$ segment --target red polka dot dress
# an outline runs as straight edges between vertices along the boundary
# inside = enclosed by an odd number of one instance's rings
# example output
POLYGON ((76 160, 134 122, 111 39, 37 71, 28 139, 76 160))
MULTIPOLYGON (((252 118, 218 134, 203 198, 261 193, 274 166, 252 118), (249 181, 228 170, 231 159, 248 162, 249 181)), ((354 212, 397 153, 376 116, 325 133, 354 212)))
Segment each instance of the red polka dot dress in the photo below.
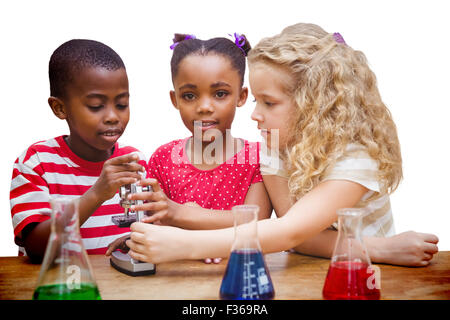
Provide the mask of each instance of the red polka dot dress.
POLYGON ((262 181, 259 165, 259 143, 255 143, 244 140, 244 147, 232 157, 214 169, 208 170, 200 170, 190 163, 185 150, 185 145, 190 137, 173 141, 158 148, 149 160, 149 175, 158 180, 162 189, 169 198, 178 203, 194 202, 204 208, 219 210, 230 210, 233 206, 243 204, 247 193, 251 185, 262 181))

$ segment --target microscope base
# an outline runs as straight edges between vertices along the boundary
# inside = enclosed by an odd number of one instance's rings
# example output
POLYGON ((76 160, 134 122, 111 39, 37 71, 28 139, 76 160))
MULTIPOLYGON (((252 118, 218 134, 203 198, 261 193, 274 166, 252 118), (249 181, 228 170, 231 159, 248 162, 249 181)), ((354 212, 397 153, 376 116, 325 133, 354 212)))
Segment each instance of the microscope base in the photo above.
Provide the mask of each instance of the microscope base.
POLYGON ((155 274, 156 270, 156 266, 154 264, 143 262, 136 262, 132 260, 130 256, 119 251, 116 251, 111 254, 110 263, 112 267, 121 272, 128 275, 133 276, 139 276, 155 274))

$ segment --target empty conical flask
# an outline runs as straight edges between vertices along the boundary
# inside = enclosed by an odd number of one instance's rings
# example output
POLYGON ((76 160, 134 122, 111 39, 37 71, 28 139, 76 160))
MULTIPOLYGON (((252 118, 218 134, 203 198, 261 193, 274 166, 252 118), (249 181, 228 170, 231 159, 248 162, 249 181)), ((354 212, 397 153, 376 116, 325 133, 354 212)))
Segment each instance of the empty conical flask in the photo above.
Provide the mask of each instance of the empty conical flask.
POLYGON ((257 235, 257 215, 259 207, 255 205, 242 205, 233 207, 235 236, 226 270, 222 282, 220 290, 220 299, 245 300, 252 300, 273 299, 275 293, 268 269, 265 263, 257 235))
POLYGON ((66 198, 55 198, 50 201, 52 210, 52 218, 51 231, 33 298, 36 300, 97 300, 101 299, 98 288, 94 279, 87 255, 83 245, 79 229, 78 199, 73 200, 66 198))
POLYGON ((323 299, 330 299, 361 300, 375 300, 380 299, 380 290, 379 269, 372 265, 366 248, 360 235, 361 223, 361 219, 366 210, 361 208, 346 208, 337 210, 338 218, 338 235, 323 289, 323 299))

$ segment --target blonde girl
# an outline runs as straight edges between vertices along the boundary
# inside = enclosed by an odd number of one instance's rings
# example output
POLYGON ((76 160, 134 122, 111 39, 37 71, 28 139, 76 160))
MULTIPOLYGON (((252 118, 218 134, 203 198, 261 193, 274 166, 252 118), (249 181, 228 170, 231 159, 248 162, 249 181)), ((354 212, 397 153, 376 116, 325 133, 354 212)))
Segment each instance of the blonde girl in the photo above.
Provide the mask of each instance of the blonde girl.
MULTIPOLYGON (((264 252, 276 252, 296 247, 298 251, 315 255, 330 256, 336 231, 330 230, 337 220, 336 209, 348 207, 366 207, 368 213, 363 219, 363 231, 373 261, 407 265, 426 266, 437 251, 437 236, 410 232, 395 236, 389 196, 397 187, 402 177, 400 148, 395 125, 388 110, 382 101, 377 88, 375 76, 368 66, 364 54, 349 47, 339 34, 330 34, 313 24, 296 24, 283 30, 281 34, 263 40, 249 52, 250 88, 257 104, 251 118, 257 122, 270 153, 278 154, 285 165, 274 169, 261 162, 265 185, 278 218, 258 221, 259 239, 264 252)), ((196 259, 211 256, 228 256, 234 233, 232 229, 188 231, 172 227, 136 223, 131 226, 130 254, 134 258, 155 263, 178 259, 196 259)))

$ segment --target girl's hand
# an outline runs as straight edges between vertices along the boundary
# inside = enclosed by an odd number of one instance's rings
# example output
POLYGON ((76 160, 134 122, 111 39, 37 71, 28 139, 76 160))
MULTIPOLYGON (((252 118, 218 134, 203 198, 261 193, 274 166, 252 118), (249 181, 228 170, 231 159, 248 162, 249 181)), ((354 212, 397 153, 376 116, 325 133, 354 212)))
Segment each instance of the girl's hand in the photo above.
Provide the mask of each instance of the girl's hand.
POLYGON ((158 221, 164 224, 170 224, 171 218, 169 214, 172 210, 169 209, 174 205, 174 202, 169 199, 161 189, 157 180, 155 179, 143 179, 138 182, 139 185, 144 186, 151 186, 154 191, 138 193, 129 195, 129 200, 139 200, 148 201, 140 205, 135 205, 130 207, 131 211, 139 211, 139 210, 152 212, 151 216, 144 217, 140 222, 151 223, 158 221))
POLYGON ((108 245, 108 248, 105 254, 106 256, 110 256, 115 250, 119 249, 122 251, 127 252, 129 251, 129 247, 126 245, 125 241, 129 239, 130 237, 130 235, 125 235, 125 236, 118 238, 112 242, 108 245))
POLYGON ((432 234, 420 233, 412 231, 408 231, 384 239, 384 245, 380 250, 379 262, 383 263, 406 266, 417 267, 421 267, 429 265, 430 261, 438 251, 437 244, 439 240, 438 237, 432 234))
POLYGON ((141 175, 137 172, 143 172, 145 171, 144 167, 137 162, 139 159, 138 155, 134 154, 125 155, 109 159, 104 164, 101 173, 95 184, 91 188, 91 192, 93 192, 98 200, 98 201, 103 202, 110 199, 115 195, 117 191, 122 185, 134 183, 141 179, 141 175))
POLYGON ((130 249, 128 253, 133 259, 135 259, 156 264, 164 262, 185 259, 189 259, 190 248, 186 244, 187 235, 185 230, 178 228, 167 226, 159 226, 140 222, 136 222, 131 225, 131 239, 125 242, 130 249))

